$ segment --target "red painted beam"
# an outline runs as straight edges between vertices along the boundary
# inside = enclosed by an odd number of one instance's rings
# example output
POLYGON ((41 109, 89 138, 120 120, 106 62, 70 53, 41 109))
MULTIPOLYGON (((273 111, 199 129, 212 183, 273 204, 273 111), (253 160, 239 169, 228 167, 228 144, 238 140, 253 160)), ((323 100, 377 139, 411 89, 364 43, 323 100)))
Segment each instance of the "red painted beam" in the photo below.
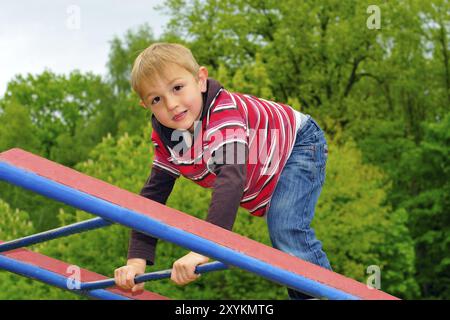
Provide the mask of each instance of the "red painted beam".
POLYGON ((0 160, 10 164, 93 196, 140 213, 154 219, 171 226, 185 231, 247 255, 275 266, 364 299, 398 299, 393 296, 379 290, 368 288, 368 286, 357 281, 315 265, 258 242, 219 227, 205 221, 168 207, 79 172, 41 157, 35 155, 20 149, 12 149, 0 154, 0 160))
MULTIPOLYGON (((4 256, 29 264, 39 267, 65 277, 69 277, 73 274, 68 272, 68 268, 72 265, 62 261, 25 249, 17 249, 1 253, 4 256)), ((168 300, 168 298, 158 294, 145 290, 138 293, 133 293, 129 290, 124 290, 115 286, 104 290, 129 298, 139 300, 168 300)), ((80 268, 80 281, 85 282, 104 280, 108 279, 108 277, 102 275, 85 269, 80 268)), ((0 241, 1 244, 4 241, 0 241)))

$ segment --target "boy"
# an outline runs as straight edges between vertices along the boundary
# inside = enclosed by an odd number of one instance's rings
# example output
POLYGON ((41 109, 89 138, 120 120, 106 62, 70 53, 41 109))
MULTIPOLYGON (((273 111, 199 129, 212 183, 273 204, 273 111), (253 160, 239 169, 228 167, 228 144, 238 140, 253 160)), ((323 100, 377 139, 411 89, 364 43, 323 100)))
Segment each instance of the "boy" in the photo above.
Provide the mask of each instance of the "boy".
MULTIPOLYGON (((152 111, 152 140, 156 149, 151 174, 141 192, 142 196, 164 204, 172 190, 176 179, 181 175, 204 187, 213 188, 212 197, 206 220, 231 231, 238 207, 242 206, 252 214, 266 218, 272 244, 276 248, 315 264, 331 269, 328 259, 310 226, 314 211, 325 177, 327 147, 323 132, 311 117, 296 111, 289 106, 246 95, 228 92, 216 81, 209 78, 207 69, 198 65, 190 50, 178 44, 156 43, 145 50, 136 58, 131 75, 132 88, 141 98, 141 106, 152 111)), ((153 265, 156 242, 156 238, 132 231, 129 245, 127 265, 115 270, 115 278, 117 286, 134 291, 143 290, 144 283, 135 285, 134 276, 145 272, 146 264, 153 265)), ((210 258, 191 252, 174 263, 171 278, 177 285, 185 285, 198 277, 194 272, 196 266, 207 262, 210 258)), ((304 294, 288 289, 289 296, 293 299, 307 298, 304 294)))

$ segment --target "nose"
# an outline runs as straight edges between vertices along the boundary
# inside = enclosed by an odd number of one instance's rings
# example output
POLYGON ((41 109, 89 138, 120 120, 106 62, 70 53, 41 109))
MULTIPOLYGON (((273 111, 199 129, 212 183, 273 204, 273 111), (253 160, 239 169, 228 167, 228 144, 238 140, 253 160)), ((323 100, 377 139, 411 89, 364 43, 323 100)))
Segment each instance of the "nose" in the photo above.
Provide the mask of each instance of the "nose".
POLYGON ((166 102, 168 110, 171 111, 175 109, 178 105, 178 100, 177 98, 173 96, 170 96, 166 98, 166 102))

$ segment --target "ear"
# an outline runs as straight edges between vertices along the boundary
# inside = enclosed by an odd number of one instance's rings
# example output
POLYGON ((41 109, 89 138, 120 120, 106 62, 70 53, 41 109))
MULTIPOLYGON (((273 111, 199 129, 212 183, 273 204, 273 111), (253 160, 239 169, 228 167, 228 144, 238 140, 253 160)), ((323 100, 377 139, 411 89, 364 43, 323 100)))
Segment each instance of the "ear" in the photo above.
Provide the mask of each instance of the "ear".
POLYGON ((145 109, 147 109, 146 105, 145 104, 142 100, 140 100, 139 105, 145 109))
POLYGON ((208 71, 206 67, 202 66, 199 68, 198 75, 199 83, 201 91, 202 92, 206 92, 207 88, 208 71))

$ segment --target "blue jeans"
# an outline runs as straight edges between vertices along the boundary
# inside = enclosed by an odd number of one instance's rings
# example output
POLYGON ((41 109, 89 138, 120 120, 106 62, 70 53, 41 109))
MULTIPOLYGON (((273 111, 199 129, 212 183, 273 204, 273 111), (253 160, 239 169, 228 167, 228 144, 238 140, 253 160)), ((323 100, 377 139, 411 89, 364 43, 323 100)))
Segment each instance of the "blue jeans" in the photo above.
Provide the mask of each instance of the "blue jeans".
MULTIPOLYGON (((316 238, 314 230, 310 226, 315 211, 315 207, 325 180, 325 171, 328 153, 326 140, 323 132, 315 121, 308 115, 308 119, 297 133, 294 147, 281 174, 270 203, 266 218, 270 237, 273 247, 307 261, 331 270, 331 266, 320 241, 316 238)), ((288 289, 290 299, 305 299, 311 297, 300 292, 288 289)))

